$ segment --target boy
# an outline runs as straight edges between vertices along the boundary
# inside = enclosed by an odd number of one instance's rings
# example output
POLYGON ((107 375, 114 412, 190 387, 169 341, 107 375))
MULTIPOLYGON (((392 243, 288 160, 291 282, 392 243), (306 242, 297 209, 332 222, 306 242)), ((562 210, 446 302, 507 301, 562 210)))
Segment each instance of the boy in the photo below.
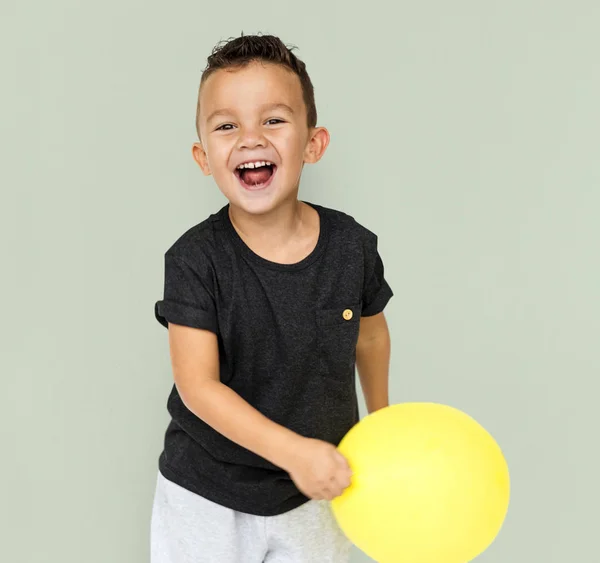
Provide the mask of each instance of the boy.
POLYGON ((199 142, 193 145, 193 156, 205 175, 212 175, 229 204, 186 232, 166 251, 164 298, 155 305, 156 319, 167 328, 175 384, 167 404, 172 419, 166 432, 152 514, 152 563, 320 563, 348 561, 350 545, 333 518, 328 501, 341 494, 351 481, 351 470, 335 446, 359 419, 354 374, 357 366, 369 413, 388 405, 389 334, 383 310, 392 295, 377 248, 376 236, 343 213, 297 200, 303 163, 315 163, 322 157, 330 139, 327 129, 318 126, 312 85, 304 64, 275 36, 242 36, 214 49, 201 80, 196 120, 199 142))

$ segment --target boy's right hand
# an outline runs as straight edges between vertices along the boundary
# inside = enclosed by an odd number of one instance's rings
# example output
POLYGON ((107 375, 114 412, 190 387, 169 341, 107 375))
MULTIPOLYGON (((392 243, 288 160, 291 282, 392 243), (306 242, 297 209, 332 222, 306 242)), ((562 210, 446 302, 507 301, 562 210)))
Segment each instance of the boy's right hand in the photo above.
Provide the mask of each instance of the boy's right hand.
POLYGON ((287 469, 294 483, 304 495, 314 500, 332 500, 343 493, 344 489, 350 486, 352 473, 346 458, 330 443, 316 439, 302 438, 296 445, 293 457, 287 469))

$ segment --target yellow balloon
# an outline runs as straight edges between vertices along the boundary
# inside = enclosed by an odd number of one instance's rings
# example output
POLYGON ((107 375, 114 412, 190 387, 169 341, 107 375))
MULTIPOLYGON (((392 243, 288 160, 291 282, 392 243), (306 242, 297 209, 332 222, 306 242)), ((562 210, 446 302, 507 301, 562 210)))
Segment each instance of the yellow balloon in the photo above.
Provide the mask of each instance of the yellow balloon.
POLYGON ((337 448, 347 459, 353 471, 352 485, 331 503, 333 512, 344 533, 361 550, 380 563, 467 563, 487 549, 499 532, 508 510, 510 482, 507 464, 501 450, 491 435, 471 417, 452 407, 433 403, 404 403, 379 410, 366 417, 350 430, 337 448))

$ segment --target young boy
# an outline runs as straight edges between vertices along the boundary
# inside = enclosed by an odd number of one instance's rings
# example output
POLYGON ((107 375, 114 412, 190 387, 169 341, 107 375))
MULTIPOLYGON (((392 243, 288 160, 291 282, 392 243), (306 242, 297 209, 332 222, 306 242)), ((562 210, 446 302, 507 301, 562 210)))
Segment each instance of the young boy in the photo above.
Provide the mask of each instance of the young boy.
POLYGON ((276 36, 242 36, 214 49, 202 77, 197 108, 198 143, 193 144, 193 156, 205 175, 212 175, 229 204, 183 234, 165 253, 164 298, 155 305, 156 319, 167 328, 175 384, 166 405, 172 418, 165 435, 152 514, 152 563, 322 563, 347 561, 350 545, 334 520, 328 503, 351 483, 351 468, 335 446, 358 420, 355 372, 357 366, 369 413, 388 405, 389 334, 383 310, 392 295, 377 248, 377 237, 346 214, 297 199, 303 163, 316 163, 323 155, 330 139, 327 129, 318 126, 312 85, 304 64, 276 36))

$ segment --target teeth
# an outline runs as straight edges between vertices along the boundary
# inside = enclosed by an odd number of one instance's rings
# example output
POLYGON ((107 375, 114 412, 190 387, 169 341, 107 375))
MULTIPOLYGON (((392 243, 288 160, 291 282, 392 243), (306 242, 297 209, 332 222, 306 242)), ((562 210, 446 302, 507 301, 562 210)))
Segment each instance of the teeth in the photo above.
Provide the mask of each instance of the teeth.
POLYGON ((249 168, 253 168, 267 165, 271 165, 273 164, 269 161, 255 161, 257 162, 252 162, 243 164, 237 167, 237 169, 249 168))

